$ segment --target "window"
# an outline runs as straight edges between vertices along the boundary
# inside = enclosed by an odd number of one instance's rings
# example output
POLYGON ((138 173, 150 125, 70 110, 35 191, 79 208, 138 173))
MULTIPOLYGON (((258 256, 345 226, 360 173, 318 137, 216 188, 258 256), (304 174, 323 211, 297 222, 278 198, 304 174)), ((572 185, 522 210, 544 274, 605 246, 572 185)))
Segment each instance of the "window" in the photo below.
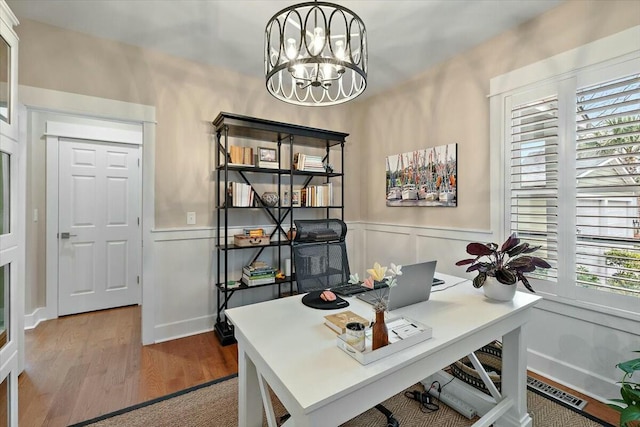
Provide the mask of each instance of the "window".
POLYGON ((576 103, 576 273, 578 286, 625 294, 640 295, 640 74, 635 74, 599 84, 578 89, 576 103))
POLYGON ((494 160, 502 163, 501 173, 495 174, 495 179, 505 183, 503 192, 495 199, 503 209, 504 215, 495 214, 504 235, 516 231, 521 240, 542 248, 537 252, 551 264, 552 268, 530 277, 533 287, 548 297, 569 301, 605 312, 640 312, 640 72, 640 26, 627 31, 495 78, 491 82, 491 119, 494 160))

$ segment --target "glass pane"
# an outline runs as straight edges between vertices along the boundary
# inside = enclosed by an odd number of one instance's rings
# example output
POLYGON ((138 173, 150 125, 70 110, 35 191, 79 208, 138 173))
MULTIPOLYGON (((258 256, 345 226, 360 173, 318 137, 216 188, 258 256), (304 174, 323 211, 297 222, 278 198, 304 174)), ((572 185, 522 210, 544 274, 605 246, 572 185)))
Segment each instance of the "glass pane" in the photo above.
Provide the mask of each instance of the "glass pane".
POLYGON ((9 92, 10 84, 10 47, 4 38, 0 37, 0 119, 10 124, 10 114, 9 108, 10 104, 10 90, 9 92))
POLYGON ((10 298, 9 300, 10 278, 10 264, 8 264, 0 267, 0 350, 9 341, 9 306, 10 298))
POLYGON ((10 156, 6 153, 0 152, 0 235, 9 233, 10 231, 9 227, 10 223, 10 181, 9 183, 10 175, 9 166, 10 156))

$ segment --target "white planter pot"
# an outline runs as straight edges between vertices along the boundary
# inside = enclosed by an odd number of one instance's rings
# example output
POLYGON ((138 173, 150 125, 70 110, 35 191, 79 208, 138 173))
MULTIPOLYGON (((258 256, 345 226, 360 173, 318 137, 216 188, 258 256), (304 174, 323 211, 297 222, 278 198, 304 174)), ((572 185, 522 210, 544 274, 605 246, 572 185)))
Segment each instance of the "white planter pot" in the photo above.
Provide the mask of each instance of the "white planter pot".
POLYGON ((514 298, 517 288, 517 284, 511 285, 506 285, 501 283, 494 277, 488 276, 485 281, 483 287, 485 295, 486 296, 491 299, 499 301, 510 301, 514 298))

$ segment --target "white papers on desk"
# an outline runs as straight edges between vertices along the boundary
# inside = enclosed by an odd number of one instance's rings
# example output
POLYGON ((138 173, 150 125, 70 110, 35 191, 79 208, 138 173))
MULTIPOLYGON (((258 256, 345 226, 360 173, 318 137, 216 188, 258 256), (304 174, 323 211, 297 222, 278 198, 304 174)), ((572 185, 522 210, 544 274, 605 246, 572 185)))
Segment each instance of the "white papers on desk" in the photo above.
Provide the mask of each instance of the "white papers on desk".
POLYGON ((394 343, 425 331, 424 328, 414 323, 410 320, 405 318, 399 318, 394 320, 387 323, 388 335, 390 343, 394 343))

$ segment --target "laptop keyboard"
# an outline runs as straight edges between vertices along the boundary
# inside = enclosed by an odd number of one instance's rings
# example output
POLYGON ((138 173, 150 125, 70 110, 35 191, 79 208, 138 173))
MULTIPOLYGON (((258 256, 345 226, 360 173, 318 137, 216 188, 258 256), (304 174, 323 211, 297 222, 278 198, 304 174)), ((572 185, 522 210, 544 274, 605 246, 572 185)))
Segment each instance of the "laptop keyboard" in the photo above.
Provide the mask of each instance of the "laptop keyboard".
MULTIPOLYGON (((329 289, 338 295, 345 296, 349 296, 365 292, 372 290, 365 287, 360 284, 345 284, 331 288, 329 289)), ((374 282, 374 289, 388 288, 388 284, 378 282, 374 282)))

